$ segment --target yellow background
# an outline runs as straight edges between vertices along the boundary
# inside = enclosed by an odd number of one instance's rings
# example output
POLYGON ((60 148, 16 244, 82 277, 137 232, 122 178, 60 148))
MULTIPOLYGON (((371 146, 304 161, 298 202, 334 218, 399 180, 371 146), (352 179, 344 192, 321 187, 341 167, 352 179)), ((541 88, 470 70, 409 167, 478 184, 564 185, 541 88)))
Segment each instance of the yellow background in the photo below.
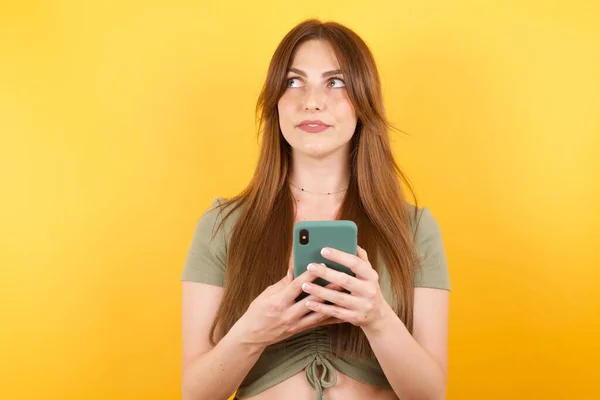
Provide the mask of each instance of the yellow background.
POLYGON ((334 19, 354 28, 370 45, 381 69, 387 109, 394 124, 408 134, 394 133, 394 147, 401 165, 415 183, 421 203, 430 207, 443 229, 453 281, 448 399, 595 399, 600 388, 600 239, 600 23, 600 8, 591 1, 518 2, 404 1, 203 2, 199 1, 0 1, 0 175, 2 191, 0 213, 0 399, 175 399, 179 397, 180 355, 180 273, 196 220, 214 197, 233 195, 248 182, 257 154, 253 109, 271 54, 286 31, 307 16, 334 19))

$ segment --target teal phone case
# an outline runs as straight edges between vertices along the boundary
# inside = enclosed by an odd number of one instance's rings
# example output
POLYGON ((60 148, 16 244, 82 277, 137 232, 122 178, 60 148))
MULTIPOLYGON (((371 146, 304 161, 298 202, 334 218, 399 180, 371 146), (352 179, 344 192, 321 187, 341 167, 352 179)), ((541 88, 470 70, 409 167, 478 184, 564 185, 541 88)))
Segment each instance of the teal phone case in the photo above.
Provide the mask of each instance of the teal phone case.
MULTIPOLYGON (((327 259, 321 255, 322 248, 327 247, 337 249, 355 255, 357 254, 357 226, 353 221, 347 220, 335 220, 331 221, 302 221, 295 224, 294 229, 293 255, 294 265, 294 278, 305 272, 309 263, 323 263, 328 267, 355 276, 353 272, 345 266, 327 259), (301 232, 308 233, 308 243, 302 244, 301 232)), ((317 278, 314 283, 325 287, 329 282, 321 278, 317 278)), ((299 300, 307 296, 307 293, 304 292, 296 299, 299 300)))

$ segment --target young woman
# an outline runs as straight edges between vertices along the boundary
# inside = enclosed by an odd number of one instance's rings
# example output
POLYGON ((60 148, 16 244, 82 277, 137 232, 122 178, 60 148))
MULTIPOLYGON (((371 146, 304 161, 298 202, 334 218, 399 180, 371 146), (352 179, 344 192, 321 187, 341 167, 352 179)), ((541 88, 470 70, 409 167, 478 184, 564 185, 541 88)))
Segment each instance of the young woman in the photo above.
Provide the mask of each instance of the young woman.
POLYGON ((369 48, 353 31, 339 24, 307 20, 294 28, 282 39, 270 63, 267 79, 258 102, 262 138, 259 162, 252 180, 243 192, 230 200, 216 199, 197 224, 183 272, 183 359, 182 390, 184 399, 226 399, 235 392, 238 398, 259 400, 358 399, 444 399, 447 364, 447 328, 450 285, 445 254, 439 227, 429 210, 406 202, 401 186, 401 179, 411 188, 392 156, 377 69, 369 48), (323 257, 349 267, 357 276, 352 277, 321 265, 310 265, 308 271, 294 279, 292 271, 293 226, 297 221, 351 219, 358 225, 359 254, 349 254, 333 249, 323 249, 323 257), (311 284, 318 276, 330 282, 326 288, 311 284), (294 301, 302 291, 310 295, 302 301, 294 301))

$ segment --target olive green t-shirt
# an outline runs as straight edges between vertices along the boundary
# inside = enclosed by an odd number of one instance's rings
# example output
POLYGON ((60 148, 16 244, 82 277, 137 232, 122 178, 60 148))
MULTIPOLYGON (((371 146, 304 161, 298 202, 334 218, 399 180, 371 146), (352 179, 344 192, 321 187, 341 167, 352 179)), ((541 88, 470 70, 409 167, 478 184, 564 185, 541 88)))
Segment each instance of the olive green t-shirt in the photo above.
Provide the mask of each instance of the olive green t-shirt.
MULTIPOLYGON (((323 390, 336 384, 336 370, 366 384, 392 390, 377 360, 364 360, 335 356, 331 350, 326 327, 318 327, 297 334, 283 341, 267 347, 243 381, 237 392, 237 398, 246 398, 257 394, 287 379, 302 370, 306 371, 307 380, 315 390, 317 399, 323 399, 323 390), (318 366, 323 368, 323 374, 317 374, 318 366)), ((224 288, 229 239, 240 212, 239 208, 230 216, 213 238, 214 231, 228 210, 219 211, 217 207, 221 199, 215 199, 211 207, 202 216, 196 225, 180 280, 199 282, 224 288)), ((420 267, 415 269, 414 286, 450 290, 450 284, 446 256, 439 226, 428 208, 420 208, 415 219, 414 206, 406 203, 411 217, 411 231, 415 240, 420 260, 420 267)), ((381 291, 387 302, 392 305, 390 277, 384 263, 379 266, 381 291)))

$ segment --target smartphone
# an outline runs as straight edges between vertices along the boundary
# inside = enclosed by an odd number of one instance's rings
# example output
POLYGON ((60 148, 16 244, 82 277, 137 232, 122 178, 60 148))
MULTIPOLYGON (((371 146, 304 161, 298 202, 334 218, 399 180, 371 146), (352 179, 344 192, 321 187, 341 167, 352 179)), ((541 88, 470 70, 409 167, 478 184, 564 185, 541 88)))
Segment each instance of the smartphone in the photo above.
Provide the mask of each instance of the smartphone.
MULTIPOLYGON (((321 255, 321 251, 325 246, 355 255, 357 254, 357 226, 353 221, 347 220, 335 220, 331 221, 301 221, 295 224, 294 229, 293 255, 294 265, 294 278, 305 272, 309 263, 323 263, 328 267, 347 274, 354 276, 356 275, 347 267, 338 263, 328 260, 321 255)), ((321 278, 317 278, 314 283, 325 287, 329 282, 321 278)), ((309 294, 302 292, 296 300, 300 300, 304 298, 309 294)))

